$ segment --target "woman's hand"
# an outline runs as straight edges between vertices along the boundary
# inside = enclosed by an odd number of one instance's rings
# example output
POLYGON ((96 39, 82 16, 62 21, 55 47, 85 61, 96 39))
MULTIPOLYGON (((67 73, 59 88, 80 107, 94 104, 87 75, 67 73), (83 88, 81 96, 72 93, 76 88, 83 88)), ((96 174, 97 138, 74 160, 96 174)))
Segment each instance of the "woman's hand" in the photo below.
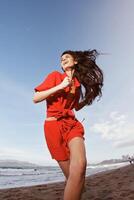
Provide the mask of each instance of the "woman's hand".
POLYGON ((72 80, 71 81, 71 77, 70 79, 68 76, 64 78, 64 79, 60 84, 61 89, 63 89, 70 85, 72 80))

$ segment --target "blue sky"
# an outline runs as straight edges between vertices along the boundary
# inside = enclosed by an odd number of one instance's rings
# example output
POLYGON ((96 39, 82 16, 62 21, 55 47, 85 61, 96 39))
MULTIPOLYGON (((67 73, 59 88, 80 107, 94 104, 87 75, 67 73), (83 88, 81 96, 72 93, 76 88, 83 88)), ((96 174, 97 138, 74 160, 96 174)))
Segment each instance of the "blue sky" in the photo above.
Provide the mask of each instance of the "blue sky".
POLYGON ((33 88, 43 81, 45 76, 53 70, 57 70, 61 71, 60 62, 60 56, 63 51, 68 49, 77 50, 96 49, 100 52, 108 54, 99 56, 96 63, 100 66, 104 73, 104 79, 103 96, 99 102, 95 101, 93 104, 76 113, 77 118, 81 121, 85 117, 83 124, 85 128, 86 148, 88 162, 97 162, 105 159, 118 158, 127 154, 134 155, 134 114, 133 109, 134 89, 133 85, 134 63, 133 55, 134 49, 133 41, 134 31, 134 25, 133 21, 134 17, 133 8, 134 4, 133 0, 82 0, 60 0, 56 1, 50 0, 42 1, 44 0, 18 0, 0 0, 0 50, 1 54, 0 65, 0 84, 1 88, 0 97, 0 108, 1 112, 0 119, 1 124, 0 129, 0 159, 15 159, 28 161, 43 164, 56 164, 56 161, 52 160, 47 148, 44 137, 43 124, 46 116, 45 101, 35 105, 32 101, 34 92, 33 88))

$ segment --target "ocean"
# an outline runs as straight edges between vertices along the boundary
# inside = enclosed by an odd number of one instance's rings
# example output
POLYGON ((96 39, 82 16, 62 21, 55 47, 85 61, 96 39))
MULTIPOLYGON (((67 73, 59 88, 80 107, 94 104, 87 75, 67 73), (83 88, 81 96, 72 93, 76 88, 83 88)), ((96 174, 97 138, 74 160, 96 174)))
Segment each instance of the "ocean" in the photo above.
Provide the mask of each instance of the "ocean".
MULTIPOLYGON (((9 188, 13 188, 25 186, 30 186, 43 184, 56 182, 63 181, 65 180, 64 176, 61 170, 58 166, 44 166, 46 167, 27 168, 23 169, 19 168, 0 168, 0 189, 9 188)), ((98 166, 91 165, 87 166, 86 172, 86 176, 89 176, 95 174, 99 172, 105 171, 118 168, 129 164, 127 163, 117 163, 119 164, 100 165, 96 165, 98 166)))

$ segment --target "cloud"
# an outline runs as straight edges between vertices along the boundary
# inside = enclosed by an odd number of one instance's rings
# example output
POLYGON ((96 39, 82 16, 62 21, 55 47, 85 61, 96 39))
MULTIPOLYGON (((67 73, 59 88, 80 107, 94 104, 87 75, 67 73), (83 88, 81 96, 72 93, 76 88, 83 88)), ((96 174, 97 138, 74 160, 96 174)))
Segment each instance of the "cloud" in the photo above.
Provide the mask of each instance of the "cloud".
POLYGON ((119 147, 123 147, 134 146, 134 139, 132 140, 130 140, 126 141, 128 140, 124 141, 119 141, 115 142, 115 146, 119 147))
POLYGON ((3 158, 11 156, 10 157, 10 158, 14 158, 17 157, 15 158, 23 156, 25 152, 19 149, 13 148, 9 148, 8 147, 0 149, 0 158, 3 158))
POLYGON ((109 113, 109 119, 104 122, 97 123, 95 124, 91 127, 92 131, 99 133, 103 139, 111 141, 115 147, 124 147, 133 146, 134 144, 134 124, 128 121, 127 116, 123 114, 120 114, 116 111, 109 113))
POLYGON ((29 150, 16 148, 10 147, 5 147, 7 148, 2 147, 1 149, 0 147, 0 159, 3 160, 10 159, 22 161, 25 161, 43 165, 51 165, 56 164, 55 161, 51 160, 50 157, 49 153, 48 152, 44 153, 43 151, 42 155, 40 152, 40 156, 38 152, 34 152, 34 154, 31 149, 31 151, 29 150))

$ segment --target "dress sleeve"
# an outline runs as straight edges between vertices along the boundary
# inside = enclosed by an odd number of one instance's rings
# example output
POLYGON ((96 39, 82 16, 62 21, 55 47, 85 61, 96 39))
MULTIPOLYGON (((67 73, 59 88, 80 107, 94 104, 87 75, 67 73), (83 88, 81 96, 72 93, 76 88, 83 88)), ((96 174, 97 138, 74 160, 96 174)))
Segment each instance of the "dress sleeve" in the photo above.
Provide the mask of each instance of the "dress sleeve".
POLYGON ((46 76, 48 77, 45 77, 44 81, 40 84, 34 88, 34 90, 35 92, 40 91, 38 92, 43 91, 44 91, 53 87, 56 86, 56 74, 59 72, 56 71, 55 71, 51 72, 51 73, 46 76))

